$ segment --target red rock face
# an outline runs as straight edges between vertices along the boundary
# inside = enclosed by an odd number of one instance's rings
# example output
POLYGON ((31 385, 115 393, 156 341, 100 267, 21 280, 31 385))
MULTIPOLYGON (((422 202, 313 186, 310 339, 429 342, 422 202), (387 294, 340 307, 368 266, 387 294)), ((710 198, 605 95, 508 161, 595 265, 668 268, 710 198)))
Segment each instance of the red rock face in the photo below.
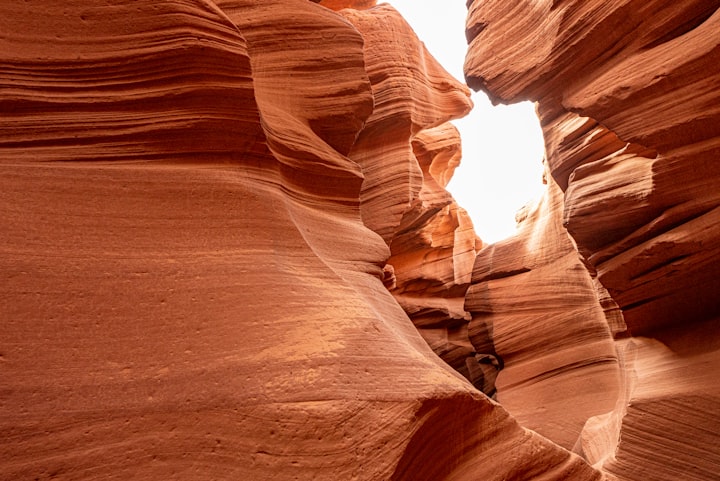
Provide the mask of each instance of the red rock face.
POLYGON ((306 0, 241 1, 85 1, 4 3, 0 7, 0 112, 0 277, 0 479, 19 479, 275 479, 340 480, 601 479, 602 475, 577 456, 518 424, 503 407, 486 397, 431 351, 395 298, 424 313, 414 318, 435 349, 451 359, 467 359, 473 349, 460 333, 451 340, 452 331, 470 320, 460 303, 478 244, 465 216, 442 189, 456 160, 457 138, 445 122, 468 111, 467 91, 441 71, 396 12, 387 7, 339 13, 306 0), (411 303, 426 278, 428 301, 411 303), (394 298, 384 286, 393 284, 389 264, 395 268, 394 298), (420 242, 412 243, 412 229, 420 231, 420 242), (400 58, 414 69, 397 67, 400 58))
POLYGON ((444 188, 459 162, 461 153, 459 133, 450 123, 421 131, 412 141, 414 156, 423 173, 422 188, 406 210, 390 244, 391 254, 387 267, 391 274, 390 291, 409 316, 423 337, 438 355, 480 389, 492 395, 494 377, 489 380, 476 360, 476 350, 470 342, 467 329, 469 313, 464 310, 465 294, 469 286, 473 264, 481 242, 476 236, 467 213, 459 207, 444 188))
POLYGON ((588 418, 612 410, 618 397, 620 369, 607 320, 599 301, 597 289, 562 225, 562 192, 552 183, 543 198, 525 213, 518 235, 488 247, 479 253, 473 273, 473 284, 467 294, 466 307, 472 314, 469 330, 472 343, 484 347, 490 331, 495 354, 504 366, 497 379, 498 401, 524 425, 548 437, 568 449, 573 448, 588 418))
POLYGON ((549 189, 541 201, 523 212, 518 236, 488 247, 476 238, 467 215, 444 189, 460 157, 459 135, 448 122, 470 110, 468 90, 442 70, 397 12, 374 1, 243 0, 7 2, 0 6, 0 277, 0 479, 130 479, 581 480, 714 479, 720 469, 718 359, 718 167, 718 6, 712 2, 470 2, 468 81, 500 100, 537 100, 546 139, 549 189))
MULTIPOLYGON (((606 369, 593 373, 585 371, 601 358, 592 356, 560 376, 554 376, 556 343, 542 344, 551 334, 539 317, 564 326, 564 342, 581 351, 597 343, 607 344, 608 336, 583 328, 594 316, 572 310, 581 296, 589 300, 588 309, 597 310, 589 296, 588 283, 569 282, 569 293, 547 292, 542 301, 560 298, 533 317, 494 286, 504 286, 525 303, 541 290, 537 266, 518 265, 529 243, 548 249, 558 237, 527 228, 516 239, 479 253, 467 308, 476 312, 470 325, 489 317, 494 329, 495 348, 504 357, 507 374, 498 376, 499 400, 519 419, 567 447, 573 441, 567 429, 554 433, 561 410, 567 410, 567 419, 588 420, 574 447, 596 466, 620 479, 715 479, 720 471, 720 453, 716 414, 720 408, 720 385, 705 375, 720 363, 718 330, 720 281, 719 202, 720 102, 719 23, 718 2, 624 1, 616 2, 471 2, 467 33, 471 43, 465 67, 469 84, 502 101, 533 100, 537 103, 546 142, 551 193, 558 185, 563 222, 590 274, 602 284, 598 297, 616 341, 620 371, 619 392, 614 408, 606 409, 616 390, 607 375, 614 362, 608 356, 606 369), (544 398, 562 389, 572 372, 583 373, 576 393, 569 393, 561 409, 544 398), (601 385, 602 396, 589 404, 583 399, 601 385), (516 391, 531 382, 535 398, 516 391), (504 325, 517 326, 516 332, 502 332, 504 325), (540 340, 535 344, 517 339, 522 336, 540 340), (500 285, 491 272, 504 273, 500 285), (593 417, 591 410, 608 409, 593 417), (541 368, 527 367, 528 359, 541 368)), ((548 212, 535 222, 557 222, 559 213, 548 212)), ((558 260, 548 262, 553 271, 567 269, 558 260)), ((562 285, 549 274, 544 288, 562 285)))
POLYGON ((376 5, 376 0, 311 0, 333 10, 339 10, 347 8, 360 9, 366 9, 372 7, 376 5))

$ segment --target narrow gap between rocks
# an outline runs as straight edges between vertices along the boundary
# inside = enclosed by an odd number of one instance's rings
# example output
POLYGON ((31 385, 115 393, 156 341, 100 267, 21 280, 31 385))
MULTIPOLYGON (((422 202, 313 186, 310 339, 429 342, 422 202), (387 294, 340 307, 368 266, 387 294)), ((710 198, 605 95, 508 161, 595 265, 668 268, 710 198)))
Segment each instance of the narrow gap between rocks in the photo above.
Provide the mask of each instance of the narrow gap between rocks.
MULTIPOLYGON (((472 219, 476 233, 486 243, 496 242, 515 234, 515 213, 523 206, 539 197, 545 188, 542 182, 544 147, 541 129, 532 103, 527 102, 506 106, 493 106, 482 92, 472 95, 475 107, 466 118, 452 121, 461 133, 463 153, 462 160, 447 188, 461 207, 467 211, 472 219)), ((464 29, 467 12, 464 2, 432 2, 422 3, 411 0, 388 0, 390 4, 402 14, 431 53, 449 73, 459 79, 464 79, 463 66, 467 46, 464 29)))

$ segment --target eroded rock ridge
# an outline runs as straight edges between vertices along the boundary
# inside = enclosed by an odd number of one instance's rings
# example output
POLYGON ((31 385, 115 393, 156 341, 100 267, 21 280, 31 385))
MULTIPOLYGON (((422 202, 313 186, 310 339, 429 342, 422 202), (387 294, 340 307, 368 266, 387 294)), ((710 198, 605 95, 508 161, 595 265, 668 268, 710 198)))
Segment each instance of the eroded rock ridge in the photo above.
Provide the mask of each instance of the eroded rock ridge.
POLYGON ((467 214, 444 189, 461 157, 459 134, 449 122, 470 110, 469 89, 446 73, 393 7, 366 0, 208 0, 43 1, 0 4, 0 316, 0 479, 498 480, 711 479, 719 471, 717 425, 718 214, 718 5, 713 2, 470 2, 468 84, 504 101, 537 100, 547 145, 547 194, 522 213, 518 236, 487 247, 476 237, 467 214))
POLYGON ((576 455, 524 427, 436 355, 425 340, 482 387, 485 374, 468 370, 475 355, 467 334, 468 315, 462 304, 479 243, 466 216, 443 189, 458 158, 458 136, 447 121, 470 110, 469 91, 440 67, 395 10, 372 2, 138 0, 113 2, 86 0, 63 2, 5 2, 0 5, 0 169, 0 276, 0 479, 186 479, 280 480, 601 479, 601 474, 576 455), (430 305, 417 300, 425 289, 430 305), (421 336, 401 304, 419 324, 421 336))
POLYGON ((715 1, 624 1, 619 2, 469 1, 467 79, 472 87, 484 90, 497 101, 535 100, 545 136, 548 192, 541 203, 528 209, 517 236, 479 252, 466 305, 473 315, 469 330, 493 330, 496 350, 506 363, 498 378, 498 399, 522 424, 579 453, 599 469, 622 480, 712 480, 720 470, 717 414, 720 410, 720 384, 711 378, 720 363, 720 296, 719 164, 720 142, 720 4, 715 1))

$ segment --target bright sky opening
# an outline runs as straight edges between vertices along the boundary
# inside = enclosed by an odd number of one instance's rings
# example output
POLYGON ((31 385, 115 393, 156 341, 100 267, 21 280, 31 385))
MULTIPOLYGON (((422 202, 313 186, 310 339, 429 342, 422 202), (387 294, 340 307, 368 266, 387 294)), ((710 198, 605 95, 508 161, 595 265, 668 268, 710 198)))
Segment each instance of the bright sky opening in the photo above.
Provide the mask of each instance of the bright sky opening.
MULTIPOLYGON (((539 197, 544 189, 542 182, 542 162, 544 147, 540 126, 532 103, 527 102, 506 106, 493 106, 484 93, 473 93, 474 110, 466 117, 452 122, 459 128, 462 137, 463 159, 448 187, 460 206, 466 209, 472 218, 476 233, 486 242, 493 243, 516 233, 515 214, 522 206, 539 197)), ((467 46, 464 29, 467 10, 465 0, 422 1, 414 0, 388 0, 405 18, 431 53, 450 74, 464 82, 463 65, 467 46)))

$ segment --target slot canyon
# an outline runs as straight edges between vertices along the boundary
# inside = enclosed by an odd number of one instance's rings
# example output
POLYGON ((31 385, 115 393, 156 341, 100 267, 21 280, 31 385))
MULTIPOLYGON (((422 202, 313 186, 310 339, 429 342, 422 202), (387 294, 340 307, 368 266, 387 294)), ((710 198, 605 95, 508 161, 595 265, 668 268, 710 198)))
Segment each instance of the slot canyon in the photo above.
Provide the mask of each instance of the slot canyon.
POLYGON ((393 6, 371 0, 26 0, 0 4, 0 480, 150 480, 637 481, 718 480, 720 463, 720 0, 467 0, 465 84, 448 75, 393 6), (535 102, 545 141, 545 194, 517 213, 518 234, 490 245, 476 235, 468 214, 445 189, 462 157, 460 135, 451 122, 471 111, 470 89, 485 92, 495 103, 535 102))

